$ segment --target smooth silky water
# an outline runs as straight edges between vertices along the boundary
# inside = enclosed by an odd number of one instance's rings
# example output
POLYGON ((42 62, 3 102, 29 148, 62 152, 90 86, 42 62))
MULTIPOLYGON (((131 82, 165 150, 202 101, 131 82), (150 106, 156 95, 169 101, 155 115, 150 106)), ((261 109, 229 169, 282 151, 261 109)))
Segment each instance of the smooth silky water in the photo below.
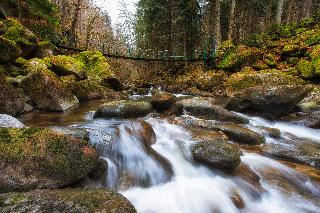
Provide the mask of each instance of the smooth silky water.
MULTIPOLYGON (((242 163, 248 166, 254 173, 260 177, 260 184, 264 190, 259 189, 253 184, 233 175, 229 175, 217 170, 210 169, 194 162, 189 148, 194 144, 188 131, 182 127, 171 123, 164 119, 153 118, 149 117, 143 119, 151 124, 156 134, 156 143, 151 146, 157 152, 153 153, 146 149, 141 139, 138 135, 140 126, 138 120, 92 119, 93 112, 88 112, 84 117, 84 122, 73 123, 71 127, 88 129, 91 142, 97 149, 102 158, 108 162, 108 170, 105 180, 90 184, 97 186, 114 188, 128 198, 140 213, 201 213, 224 212, 228 213, 237 212, 286 212, 290 213, 299 212, 320 212, 320 188, 317 182, 313 182, 308 176, 276 160, 265 157, 260 154, 243 150, 242 163), (168 164, 160 161, 154 153, 164 156, 171 165, 174 174, 169 173, 168 164)), ((251 122, 246 126, 255 131, 260 131, 256 126, 274 127, 280 129, 282 134, 289 133, 299 137, 309 138, 320 142, 320 131, 286 123, 268 121, 258 117, 251 117, 245 115, 251 122)), ((267 143, 278 143, 278 141, 267 137, 267 143)), ((26 119, 26 124, 33 121, 26 119)))

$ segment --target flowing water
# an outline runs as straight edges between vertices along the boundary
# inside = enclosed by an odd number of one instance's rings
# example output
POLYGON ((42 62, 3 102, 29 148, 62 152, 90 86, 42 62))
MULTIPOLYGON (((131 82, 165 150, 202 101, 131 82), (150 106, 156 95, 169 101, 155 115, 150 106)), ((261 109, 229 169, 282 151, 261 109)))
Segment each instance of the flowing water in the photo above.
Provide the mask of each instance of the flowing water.
MULTIPOLYGON (((140 213, 201 213, 224 212, 228 213, 237 212, 286 212, 290 213, 299 212, 320 212, 320 187, 317 182, 313 182, 308 175, 302 173, 276 160, 265 157, 260 154, 243 150, 242 164, 247 167, 247 171, 252 173, 258 177, 258 183, 236 175, 228 174, 198 164, 193 161, 189 147, 194 144, 188 131, 182 127, 171 123, 164 119, 148 117, 143 119, 152 125, 156 135, 156 143, 152 145, 152 149, 147 149, 140 132, 142 128, 138 120, 122 120, 92 119, 92 111, 85 115, 85 122, 79 122, 71 127, 84 128, 89 131, 92 144, 96 146, 102 158, 108 162, 108 170, 105 182, 94 183, 97 185, 110 187, 117 190, 130 200, 140 213)), ((259 132, 258 126, 272 127, 280 129, 282 134, 289 133, 298 137, 308 138, 320 142, 320 131, 280 122, 270 122, 261 118, 245 116, 251 121, 246 127, 259 132)), ((267 138, 267 143, 280 143, 274 139, 267 138)), ((245 172, 244 176, 253 175, 245 172)))

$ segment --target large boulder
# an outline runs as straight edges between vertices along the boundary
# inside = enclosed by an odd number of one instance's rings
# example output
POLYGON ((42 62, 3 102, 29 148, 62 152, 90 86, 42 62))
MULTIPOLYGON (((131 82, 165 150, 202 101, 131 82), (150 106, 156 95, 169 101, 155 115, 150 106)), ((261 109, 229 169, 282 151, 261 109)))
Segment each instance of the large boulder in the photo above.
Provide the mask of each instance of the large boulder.
POLYGON ((17 128, 21 128, 25 127, 20 121, 13 117, 9 115, 4 114, 0 114, 0 127, 4 127, 17 128))
POLYGON ((206 99, 202 98, 194 98, 190 99, 184 99, 178 102, 177 105, 182 105, 183 108, 186 113, 190 115, 196 116, 201 118, 215 120, 227 122, 240 123, 248 123, 249 121, 245 118, 241 116, 227 110, 220 106, 214 104, 214 99, 210 98, 206 99))
POLYGON ((265 142, 265 138, 260 134, 236 124, 224 124, 206 121, 204 120, 194 120, 190 121, 190 120, 186 122, 188 125, 192 125, 197 127, 204 128, 216 131, 220 131, 224 133, 226 135, 232 140, 243 144, 253 145, 257 145, 261 144, 265 142))
POLYGON ((214 168, 224 170, 232 170, 238 167, 241 161, 240 159, 240 155, 241 153, 239 149, 233 145, 224 140, 210 140, 206 141, 202 141, 196 144, 192 149, 192 153, 193 157, 197 162, 206 164, 207 165, 214 168))
POLYGON ((85 101, 104 98, 106 95, 106 89, 108 88, 105 88, 99 84, 96 80, 86 80, 76 81, 76 79, 72 76, 66 76, 61 78, 62 81, 66 89, 70 91, 76 96, 79 101, 85 101))
POLYGON ((56 56, 54 56, 50 57, 51 69, 56 74, 59 76, 64 76, 73 75, 78 80, 83 80, 87 78, 87 75, 84 68, 85 68, 85 65, 81 62, 70 56, 60 55, 56 56))
POLYGON ((14 116, 20 114, 24 109, 26 98, 18 89, 14 87, 5 80, 5 78, 0 75, 0 113, 8 114, 14 116))
POLYGON ((4 213, 19 212, 65 212, 63 213, 72 212, 77 212, 82 213, 89 212, 96 213, 100 212, 109 213, 135 213, 136 211, 132 204, 122 195, 110 189, 67 189, 63 190, 39 190, 23 193, 8 193, 0 195, 0 212, 4 213))
POLYGON ((304 138, 299 138, 291 135, 287 135, 286 139, 281 141, 281 143, 277 143, 265 144, 261 149, 262 153, 268 156, 292 162, 304 164, 315 167, 319 169, 320 167, 320 146, 319 142, 304 138))
POLYGON ((176 100, 174 95, 170 93, 162 92, 164 93, 156 93, 156 94, 152 96, 151 103, 154 109, 161 112, 170 109, 172 107, 176 100))
POLYGON ((274 119, 280 117, 286 113, 295 106, 309 94, 313 89, 313 88, 309 86, 295 85, 285 85, 281 86, 277 86, 273 87, 265 86, 261 86, 253 87, 239 91, 229 101, 226 106, 227 109, 235 111, 246 112, 250 111, 257 112, 269 118, 274 119))
POLYGON ((98 162, 98 155, 94 149, 89 146, 88 141, 80 140, 70 136, 55 132, 53 130, 41 128, 22 128, 18 129, 10 128, 0 128, 0 193, 14 191, 19 191, 42 188, 59 188, 67 186, 85 177, 95 168, 98 162))
POLYGON ((34 102, 40 110, 53 111, 64 111, 78 104, 79 102, 78 100, 69 90, 65 89, 64 85, 60 82, 58 77, 54 73, 47 69, 47 65, 40 59, 33 59, 24 63, 25 68, 30 71, 30 74, 21 82, 21 86, 32 102, 34 102))
POLYGON ((13 19, 9 18, 5 20, 0 20, 1 33, 0 38, 0 62, 5 62, 15 61, 19 57, 25 57, 29 55, 35 51, 37 46, 37 38, 33 33, 23 26, 17 21, 13 19))
POLYGON ((94 118, 115 118, 113 117, 122 118, 128 118, 141 117, 145 116, 151 112, 152 111, 152 107, 150 103, 145 101, 120 100, 122 101, 116 101, 108 102, 100 106, 97 110, 94 115, 94 118))

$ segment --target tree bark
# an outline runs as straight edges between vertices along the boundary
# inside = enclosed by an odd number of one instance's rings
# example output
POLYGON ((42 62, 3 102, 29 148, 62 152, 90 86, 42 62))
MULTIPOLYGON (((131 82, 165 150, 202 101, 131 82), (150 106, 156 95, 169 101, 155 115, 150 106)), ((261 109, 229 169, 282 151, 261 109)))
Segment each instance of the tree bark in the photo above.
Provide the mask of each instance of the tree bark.
POLYGON ((284 5, 284 0, 278 0, 277 10, 276 12, 276 16, 275 23, 277 24, 281 24, 282 22, 283 9, 284 5))
POLYGON ((74 45, 76 46, 76 29, 78 22, 79 17, 79 13, 81 9, 81 1, 83 0, 77 0, 76 5, 75 3, 75 8, 72 21, 71 23, 71 27, 70 32, 71 33, 70 38, 70 42, 74 45))
POLYGON ((216 42, 216 46, 219 47, 221 43, 221 22, 220 17, 221 15, 220 0, 214 0, 214 4, 212 4, 213 10, 212 9, 213 13, 212 13, 214 16, 214 34, 216 42))
POLYGON ((235 26, 235 14, 236 4, 236 0, 231 0, 230 16, 229 23, 228 34, 227 38, 228 40, 232 40, 233 33, 233 29, 235 26))

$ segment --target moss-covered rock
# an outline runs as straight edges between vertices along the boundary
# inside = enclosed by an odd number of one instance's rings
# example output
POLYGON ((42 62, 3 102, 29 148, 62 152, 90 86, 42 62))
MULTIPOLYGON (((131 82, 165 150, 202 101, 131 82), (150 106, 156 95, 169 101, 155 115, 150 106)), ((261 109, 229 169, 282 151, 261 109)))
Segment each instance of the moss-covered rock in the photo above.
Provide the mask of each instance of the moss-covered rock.
POLYGON ((19 129, 5 128, 0 128, 0 157, 1 161, 0 166, 0 192, 17 191, 41 188, 58 188, 66 186, 83 178, 95 167, 98 160, 98 156, 95 150, 89 146, 88 141, 81 140, 55 132, 49 129, 35 128, 23 128, 19 129))
POLYGON ((282 55, 288 57, 295 57, 302 56, 306 53, 307 49, 304 47, 302 47, 298 45, 290 44, 285 45, 282 49, 282 55))
POLYGON ((266 64, 268 67, 272 68, 276 68, 277 66, 277 57, 274 55, 269 53, 269 54, 264 55, 263 60, 266 64))
POLYGON ((109 77, 114 77, 114 75, 111 69, 111 65, 107 62, 107 60, 100 51, 84 51, 75 56, 74 57, 82 63, 84 64, 84 67, 87 74, 90 78, 97 78, 100 80, 102 80, 109 77))
POLYGON ((315 75, 318 77, 320 77, 320 57, 319 57, 312 59, 312 64, 315 70, 315 75))
POLYGON ((109 213, 135 213, 136 211, 132 204, 124 197, 120 194, 110 189, 66 189, 64 190, 39 190, 23 193, 9 193, 0 195, 0 210, 2 213, 21 212, 41 212, 45 213, 56 212, 63 212, 96 213, 100 212, 109 213))
POLYGON ((93 79, 91 80, 86 80, 76 81, 75 77, 73 76, 66 76, 61 78, 61 80, 67 90, 72 91, 72 93, 76 96, 79 101, 85 101, 104 98, 106 95, 106 88, 100 85, 98 81, 93 79))
POLYGON ((12 115, 14 116, 19 114, 24 111, 23 110, 25 105, 26 99, 25 95, 19 90, 8 83, 6 79, 0 74, 0 113, 12 115))
POLYGON ((64 111, 78 104, 78 100, 70 91, 66 90, 63 84, 59 80, 58 76, 57 76, 47 68, 47 64, 43 60, 39 59, 33 59, 24 62, 24 68, 29 71, 30 74, 21 82, 21 86, 30 99, 36 104, 39 109, 49 111, 64 111))
POLYGON ((308 61, 304 60, 302 60, 296 65, 296 69, 300 72, 302 78, 306 79, 310 79, 315 77, 315 70, 312 63, 308 61))
POLYGON ((36 49, 37 45, 37 39, 35 35, 17 21, 9 18, 5 20, 0 20, 1 31, 0 40, 1 53, 0 54, 0 62, 4 62, 15 61, 19 56, 23 57, 27 56, 32 53, 36 49))
POLYGON ((87 78, 87 75, 85 71, 85 65, 81 62, 70 56, 62 55, 57 55, 59 56, 54 56, 50 57, 51 69, 54 72, 59 76, 66 76, 71 75, 75 76, 77 80, 83 80, 87 78))
POLYGON ((202 141, 197 143, 192 149, 192 155, 195 161, 200 162, 198 163, 203 163, 213 168, 230 171, 228 170, 233 170, 238 167, 241 161, 240 158, 241 151, 235 146, 222 139, 220 140, 216 140, 202 141))
POLYGON ((129 118, 146 116, 148 114, 152 111, 152 106, 149 102, 143 101, 142 101, 120 100, 122 101, 114 101, 106 103, 100 106, 97 110, 94 115, 95 118, 112 118, 116 117, 121 118, 129 118))
POLYGON ((235 111, 239 111, 243 112, 252 111, 260 113, 265 116, 273 119, 282 116, 295 106, 307 96, 314 88, 309 86, 293 85, 284 85, 282 86, 276 86, 272 87, 268 86, 258 86, 245 89, 236 93, 230 100, 226 105, 227 109, 235 111))

